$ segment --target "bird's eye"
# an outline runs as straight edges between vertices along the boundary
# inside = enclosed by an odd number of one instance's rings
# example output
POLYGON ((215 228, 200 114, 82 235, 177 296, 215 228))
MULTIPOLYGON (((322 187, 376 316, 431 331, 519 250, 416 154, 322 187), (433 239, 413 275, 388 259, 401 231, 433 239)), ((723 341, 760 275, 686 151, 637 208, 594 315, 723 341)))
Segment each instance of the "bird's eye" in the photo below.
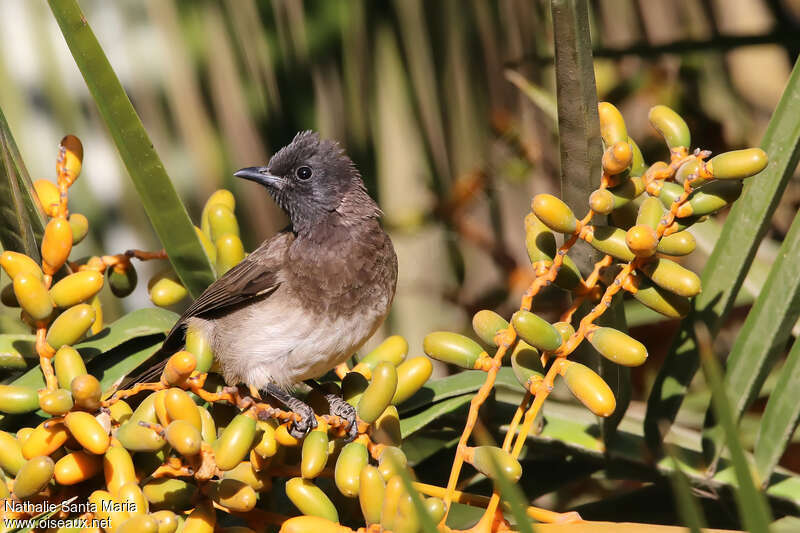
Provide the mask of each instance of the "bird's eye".
POLYGON ((310 179, 312 175, 312 169, 307 166, 300 166, 296 171, 296 175, 299 179, 304 181, 310 179))

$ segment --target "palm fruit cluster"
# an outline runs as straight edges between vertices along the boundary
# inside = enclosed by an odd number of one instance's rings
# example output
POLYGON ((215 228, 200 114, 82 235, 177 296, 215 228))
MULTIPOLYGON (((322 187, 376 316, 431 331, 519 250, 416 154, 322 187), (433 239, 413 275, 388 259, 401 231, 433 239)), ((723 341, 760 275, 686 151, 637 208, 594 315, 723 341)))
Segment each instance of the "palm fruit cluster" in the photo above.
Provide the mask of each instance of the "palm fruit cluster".
MULTIPOLYGON (((523 295, 519 310, 508 320, 489 310, 480 311, 473 316, 473 330, 483 344, 458 333, 441 331, 428 334, 424 340, 424 352, 434 359, 463 368, 486 371, 486 382, 473 400, 443 499, 447 509, 453 497, 464 461, 494 480, 500 472, 512 483, 522 475, 517 459, 535 419, 558 377, 562 377, 571 394, 596 416, 607 417, 616 411, 616 400, 610 387, 594 370, 568 358, 584 340, 610 362, 629 367, 643 365, 648 355, 644 345, 621 330, 595 325, 596 319, 609 309, 615 296, 619 299, 627 293, 646 306, 671 319, 685 316, 691 307, 690 299, 701 291, 700 277, 680 264, 677 258, 693 252, 697 242, 687 229, 735 201, 742 191, 742 180, 760 173, 768 163, 765 151, 754 148, 723 153, 710 158, 710 152, 691 148, 690 132, 684 120, 673 110, 660 104, 650 110, 648 119, 667 144, 670 161, 646 164, 637 144, 629 137, 623 115, 611 104, 602 102, 598 108, 603 146, 601 186, 588 197, 588 213, 580 220, 564 202, 550 194, 536 194, 524 222, 526 247, 534 272, 534 279, 523 295), (479 409, 493 387, 499 366, 509 363, 526 394, 514 416, 501 447, 469 447, 469 440, 479 409), (550 283, 572 294, 572 303, 553 324, 532 311, 533 298, 550 283), (585 278, 567 252, 580 239, 605 255, 585 278), (594 305, 584 317, 574 318, 575 312, 585 303, 594 305), (556 234, 563 234, 563 244, 558 247, 556 234), (608 224, 601 223, 601 215, 608 217, 608 224), (483 346, 495 350, 491 356, 483 346)), ((500 496, 497 485, 482 519, 474 529, 487 532, 496 528, 500 496)))
MULTIPOLYGON (((170 356, 158 382, 137 384, 132 390, 102 390, 99 380, 88 372, 83 356, 73 345, 103 328, 97 295, 107 281, 112 294, 122 298, 132 292, 138 279, 130 259, 164 259, 164 253, 136 251, 69 262, 71 247, 88 233, 86 218, 68 212, 68 190, 80 172, 82 149, 77 137, 67 136, 60 145, 56 184, 41 179, 35 183, 36 196, 49 219, 41 242, 42 263, 18 252, 3 252, 0 263, 12 281, 3 298, 4 304, 21 308, 22 318, 37 333, 35 346, 46 385, 42 390, 13 385, 0 385, 0 414, 39 413, 45 420, 33 427, 19 426, 15 433, 0 430, 0 496, 17 505, 1 505, 2 519, 34 517, 36 513, 22 504, 59 503, 75 498, 77 503, 94 505, 70 516, 69 507, 59 510, 53 519, 83 518, 107 532, 161 533, 263 530, 268 523, 296 531, 350 529, 338 524, 340 519, 349 523, 415 533, 422 523, 406 484, 415 477, 401 448, 402 438, 397 406, 411 398, 431 378, 432 362, 425 356, 406 359, 409 344, 401 337, 391 336, 352 366, 340 365, 323 385, 324 391, 338 393, 357 410, 358 436, 350 442, 347 422, 330 414, 323 392, 311 391, 306 398, 318 415, 316 428, 301 440, 290 435, 289 426, 298 417, 224 384, 213 371, 214 355, 201 332, 189 329, 184 349, 170 356)), ((197 233, 219 275, 245 257, 230 191, 215 191, 204 207, 197 233)), ((149 283, 150 298, 157 305, 174 305, 187 295, 174 273, 169 270, 155 276, 149 283)), ((436 522, 445 514, 442 500, 432 496, 423 501, 425 512, 436 522)))

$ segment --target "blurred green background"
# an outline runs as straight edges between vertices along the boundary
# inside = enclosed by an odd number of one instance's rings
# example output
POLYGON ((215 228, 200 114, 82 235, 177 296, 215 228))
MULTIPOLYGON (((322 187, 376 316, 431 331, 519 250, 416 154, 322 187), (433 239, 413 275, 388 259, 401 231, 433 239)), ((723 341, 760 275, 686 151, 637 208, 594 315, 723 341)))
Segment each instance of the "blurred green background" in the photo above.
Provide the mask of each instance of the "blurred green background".
MULTIPOLYGON (((282 227, 287 221, 259 186, 231 178, 237 168, 262 164, 301 129, 314 129, 341 142, 359 167, 372 194, 379 200, 400 259, 398 292, 390 319, 371 344, 393 332, 407 337, 414 356, 421 353, 422 336, 433 330, 468 331, 471 314, 486 307, 509 316, 532 274, 525 251, 522 221, 534 193, 559 192, 552 35, 548 2, 525 0, 398 0, 394 1, 334 0, 117 1, 85 0, 80 4, 196 223, 207 195, 223 186, 235 192, 246 247, 250 249, 282 227)), ((687 119, 697 146, 716 152, 758 144, 800 50, 800 0, 598 0, 591 3, 598 97, 618 105, 648 162, 667 157, 666 147, 647 122, 647 109, 658 103, 672 106, 687 119)), ((58 140, 74 132, 85 144, 84 170, 70 197, 70 209, 88 215, 92 233, 72 257, 159 247, 110 138, 45 1, 3 0, 0 4, 0 102, 33 179, 53 178, 58 140)), ((716 352, 725 355, 800 204, 800 183, 795 178, 788 186, 728 325, 716 340, 716 352)), ((625 308, 629 324, 651 352, 650 362, 634 372, 634 399, 629 412, 640 411, 674 326, 633 304, 625 308)), ((719 230, 719 220, 693 228, 699 247, 687 265, 700 272, 719 230)), ((699 385, 678 418, 683 426, 701 428, 709 392, 699 385)), ((104 297, 108 322, 128 310, 150 305, 143 282, 125 301, 104 297)), ((554 289, 537 299, 536 311, 554 320, 567 300, 554 289)), ((782 464, 800 472, 800 462, 789 447, 782 464)), ((17 313, 4 309, 2 330, 13 330, 17 313)), ((755 414, 741 423, 745 442, 758 420, 755 414)), ((136 264, 143 281, 160 266, 136 264)))

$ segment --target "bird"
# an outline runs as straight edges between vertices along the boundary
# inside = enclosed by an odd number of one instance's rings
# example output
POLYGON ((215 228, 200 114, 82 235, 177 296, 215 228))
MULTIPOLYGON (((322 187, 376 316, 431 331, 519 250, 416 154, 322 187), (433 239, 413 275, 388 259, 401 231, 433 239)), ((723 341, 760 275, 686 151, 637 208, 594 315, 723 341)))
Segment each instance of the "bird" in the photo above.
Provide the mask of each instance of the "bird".
MULTIPOLYGON (((265 166, 242 168, 233 175, 260 184, 288 216, 289 225, 263 243, 213 283, 185 310, 165 339, 160 351, 167 355, 182 348, 187 327, 201 331, 210 344, 224 380, 229 387, 242 384, 273 397, 301 417, 290 426, 290 434, 298 438, 317 426, 312 408, 293 395, 293 387, 302 382, 320 390, 315 381, 358 351, 385 321, 394 298, 398 272, 397 257, 391 240, 379 221, 383 213, 369 195, 358 169, 337 142, 323 138, 311 130, 298 133, 289 144, 276 152, 265 166)), ((339 396, 326 394, 331 413, 348 420, 348 433, 351 439, 357 434, 356 411, 339 396)))

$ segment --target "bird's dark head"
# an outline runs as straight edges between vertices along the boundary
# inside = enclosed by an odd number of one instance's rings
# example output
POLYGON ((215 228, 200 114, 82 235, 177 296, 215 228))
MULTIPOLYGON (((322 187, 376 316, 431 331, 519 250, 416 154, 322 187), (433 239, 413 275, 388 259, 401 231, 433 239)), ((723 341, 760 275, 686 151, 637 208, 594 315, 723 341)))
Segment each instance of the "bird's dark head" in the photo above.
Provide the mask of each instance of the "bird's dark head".
POLYGON ((360 174, 350 159, 336 142, 321 139, 316 132, 304 131, 296 135, 292 142, 275 153, 266 166, 245 168, 235 172, 235 176, 257 182, 265 186, 275 201, 289 216, 295 231, 309 230, 320 223, 330 221, 332 215, 338 214, 343 217, 372 218, 380 216, 380 211, 366 192, 360 174))

